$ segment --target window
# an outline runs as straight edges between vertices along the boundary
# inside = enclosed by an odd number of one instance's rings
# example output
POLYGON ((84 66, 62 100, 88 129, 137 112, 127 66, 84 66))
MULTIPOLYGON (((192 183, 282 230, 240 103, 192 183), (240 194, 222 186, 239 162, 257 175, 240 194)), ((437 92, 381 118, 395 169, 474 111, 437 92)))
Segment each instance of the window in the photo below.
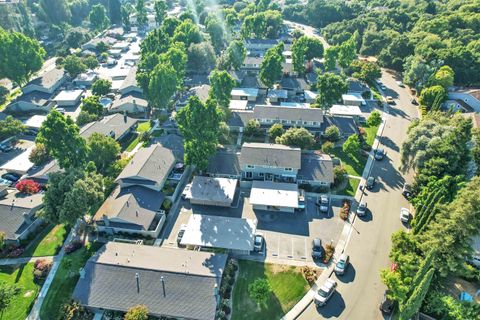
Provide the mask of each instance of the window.
POLYGON ((256 167, 252 165, 250 165, 245 166, 249 169, 253 169, 256 167))
POLYGON ((314 120, 313 125, 317 126, 318 124, 319 123, 315 121, 314 120))
POLYGON ((245 174, 247 179, 251 179, 252 177, 252 172, 246 172, 245 174))
POLYGON ((262 173, 259 173, 259 177, 264 177, 264 173, 260 172, 262 173))
POLYGON ((293 171, 293 169, 291 168, 286 168, 283 170, 288 171, 293 171))

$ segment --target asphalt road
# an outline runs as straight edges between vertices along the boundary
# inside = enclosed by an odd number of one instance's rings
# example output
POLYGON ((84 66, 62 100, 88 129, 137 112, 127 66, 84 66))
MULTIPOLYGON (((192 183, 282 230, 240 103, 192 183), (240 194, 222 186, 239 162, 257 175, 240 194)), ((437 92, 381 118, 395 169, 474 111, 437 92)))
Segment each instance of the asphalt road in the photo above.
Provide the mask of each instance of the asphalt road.
POLYGON ((380 312, 378 307, 386 287, 380 282, 379 271, 390 266, 388 256, 391 246, 390 238, 392 233, 404 227, 399 219, 400 207, 409 207, 408 203, 401 194, 404 178, 398 169, 400 164, 400 148, 405 137, 410 121, 418 115, 416 108, 410 102, 411 97, 407 89, 398 86, 394 77, 388 71, 382 70, 382 81, 386 86, 385 95, 391 95, 395 100, 396 104, 386 108, 386 125, 380 140, 382 146, 387 152, 386 158, 382 161, 375 161, 370 174, 379 180, 377 186, 364 194, 363 200, 367 202, 369 213, 365 218, 355 220, 354 227, 346 251, 350 256, 351 264, 347 274, 341 277, 332 276, 338 281, 337 291, 326 306, 318 309, 312 303, 297 319, 307 320, 318 319, 387 319, 380 312))

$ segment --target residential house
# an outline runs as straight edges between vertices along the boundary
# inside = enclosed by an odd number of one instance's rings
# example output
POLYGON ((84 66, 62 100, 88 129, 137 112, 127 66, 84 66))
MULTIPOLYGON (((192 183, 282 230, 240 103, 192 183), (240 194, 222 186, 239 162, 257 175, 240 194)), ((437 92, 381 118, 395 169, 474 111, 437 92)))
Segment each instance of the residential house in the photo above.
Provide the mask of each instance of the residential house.
POLYGON ((84 95, 84 90, 80 89, 77 89, 73 90, 62 90, 51 100, 55 102, 58 107, 73 107, 79 105, 81 99, 84 95))
POLYGON ((201 320, 211 320, 215 318, 219 297, 218 289, 221 285, 222 276, 228 256, 224 254, 150 246, 130 244, 115 242, 108 242, 88 260, 85 266, 80 272, 80 276, 73 293, 72 298, 77 301, 83 306, 95 312, 107 310, 125 312, 130 308, 137 305, 146 305, 150 316, 159 318, 201 320))
POLYGON ((161 191, 168 177, 176 162, 173 152, 156 143, 148 148, 140 149, 119 175, 115 181, 118 185, 113 192, 106 200, 96 213, 93 219, 99 230, 109 233, 124 232, 137 235, 157 237, 161 230, 165 221, 165 214, 161 207, 165 199, 165 195, 161 191))
POLYGON ((108 37, 96 37, 92 39, 86 43, 81 46, 81 49, 84 50, 97 51, 97 47, 99 43, 103 42, 104 43, 108 46, 111 46, 117 42, 117 40, 115 38, 106 36, 108 37))
POLYGON ((358 106, 358 107, 366 105, 366 103, 364 99, 361 94, 357 93, 350 93, 346 94, 342 94, 342 100, 344 105, 351 106, 358 106))
POLYGON ((148 101, 144 99, 137 97, 133 95, 129 95, 115 99, 109 107, 108 110, 109 113, 121 113, 125 112, 129 114, 134 114, 145 113, 148 108, 148 101))
POLYGON ((278 103, 286 101, 288 98, 288 94, 287 90, 277 89, 272 89, 268 90, 267 98, 270 103, 278 103))
POLYGON ((21 176, 27 173, 34 165, 30 160, 29 158, 31 153, 35 146, 31 146, 18 155, 12 159, 3 164, 0 168, 0 170, 3 170, 21 175, 21 176))
POLYGON ((297 174, 301 167, 301 149, 278 144, 254 143, 244 143, 241 149, 241 153, 239 157, 239 162, 242 173, 242 178, 248 180, 261 180, 287 182, 295 182, 297 174))
POLYGON ((24 94, 23 94, 12 101, 7 107, 8 112, 14 113, 35 112, 48 113, 54 105, 54 102, 51 101, 52 94, 44 92, 38 91, 34 91, 24 94))
POLYGON ((330 107, 329 111, 330 115, 335 116, 347 116, 357 118, 362 116, 362 114, 361 110, 359 106, 353 105, 341 105, 335 104, 330 107))
POLYGON ((263 57, 259 56, 246 56, 243 63, 241 67, 241 71, 243 71, 247 73, 248 74, 257 74, 260 72, 262 63, 263 61, 263 57))
POLYGON ((134 93, 139 94, 143 94, 143 90, 142 89, 139 85, 136 79, 137 67, 133 67, 131 68, 130 68, 128 73, 119 89, 119 92, 124 96, 128 94, 134 93))
POLYGON ((89 87, 96 81, 98 77, 98 73, 92 70, 88 70, 87 72, 79 74, 73 81, 74 84, 78 86, 82 86, 89 87))
POLYGON ((208 166, 206 171, 209 176, 226 178, 239 179, 242 177, 240 165, 239 160, 240 153, 238 153, 226 150, 218 150, 215 155, 210 158, 208 166))
POLYGON ((64 69, 59 69, 55 68, 46 72, 42 75, 32 80, 28 83, 22 89, 23 94, 27 94, 33 92, 40 92, 49 94, 53 94, 66 80, 66 75, 64 69))
POLYGON ((80 129, 80 135, 86 139, 94 133, 101 133, 105 135, 113 138, 118 141, 123 139, 135 130, 138 120, 121 114, 116 113, 116 114, 105 116, 103 119, 89 123, 84 126, 80 129))
POLYGON ((172 151, 177 161, 183 162, 184 156, 184 142, 182 137, 176 134, 166 134, 154 139, 156 142, 163 146, 163 147, 172 151))
POLYGON ((366 93, 370 93, 370 89, 368 85, 365 83, 359 80, 353 78, 349 78, 348 81, 348 93, 355 93, 361 95, 362 95, 366 93))
POLYGON ((41 208, 43 204, 42 200, 43 194, 39 193, 31 195, 23 194, 14 189, 11 189, 4 186, 0 186, 0 232, 5 233, 5 242, 18 244, 20 240, 27 238, 30 234, 36 230, 42 220, 36 217, 35 213, 41 208))
POLYGON ((234 100, 246 100, 250 101, 255 102, 259 94, 259 89, 257 88, 233 88, 231 92, 231 98, 234 100))
POLYGON ((277 44, 279 40, 271 39, 245 39, 245 46, 248 52, 249 51, 266 51, 277 44))
POLYGON ((320 154, 314 153, 310 154, 302 154, 301 159, 301 168, 298 172, 297 179, 298 184, 305 184, 315 186, 323 186, 330 187, 334 182, 334 173, 333 169, 334 167, 332 159, 329 155, 324 154, 320 154))
POLYGON ((175 106, 176 111, 178 111, 184 108, 188 103, 189 98, 192 96, 197 96, 204 104, 207 100, 209 96, 210 86, 211 85, 204 84, 203 85, 197 86, 191 88, 186 92, 180 96, 178 100, 176 101, 175 106))
POLYGON ((467 89, 462 89, 448 92, 448 99, 451 100, 460 100, 467 104, 468 105, 476 112, 480 112, 480 89, 476 88, 465 88, 467 89))
POLYGON ((288 92, 288 97, 290 98, 294 98, 298 96, 303 94, 305 90, 309 90, 310 88, 305 79, 296 77, 283 77, 280 82, 280 87, 288 92))
POLYGON ((254 210, 261 210, 281 212, 288 212, 292 213, 300 207, 299 202, 299 194, 298 185, 295 183, 287 183, 268 181, 253 181, 252 187, 249 200, 254 210))
POLYGON ((316 103, 316 101, 318 94, 309 90, 304 90, 304 98, 306 103, 310 103, 311 104, 316 103))
POLYGON ((26 120, 25 119, 24 124, 27 129, 36 133, 40 128, 44 121, 46 120, 47 116, 43 115, 33 115, 26 120))
POLYGON ((255 120, 256 118, 262 126, 269 127, 275 123, 280 123, 285 127, 304 127, 314 132, 318 132, 323 122, 324 115, 322 110, 318 108, 302 107, 289 106, 282 103, 282 106, 268 105, 256 105, 253 111, 255 120))

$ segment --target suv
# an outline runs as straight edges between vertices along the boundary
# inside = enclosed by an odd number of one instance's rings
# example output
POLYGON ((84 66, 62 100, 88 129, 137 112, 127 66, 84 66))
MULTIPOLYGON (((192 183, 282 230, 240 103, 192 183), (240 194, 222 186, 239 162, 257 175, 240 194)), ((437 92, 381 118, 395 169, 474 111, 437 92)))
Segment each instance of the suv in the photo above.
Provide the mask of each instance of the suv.
POLYGON ((412 193, 411 186, 409 184, 405 183, 402 190, 402 194, 406 199, 407 197, 407 199, 411 197, 412 193))
POLYGON ((264 241, 264 239, 263 234, 259 233, 256 233, 254 239, 254 251, 257 252, 261 252, 263 247, 264 241))
POLYGON ((374 152, 374 156, 375 160, 379 160, 377 161, 383 160, 384 156, 385 156, 385 152, 384 149, 376 149, 374 152))
POLYGON ((359 216, 360 217, 365 215, 366 214, 367 206, 366 202, 361 202, 358 207, 356 212, 357 216, 359 216))
POLYGON ((317 238, 314 238, 312 242, 312 259, 315 260, 322 259, 324 251, 321 243, 321 239, 317 238))
POLYGON ((335 266, 334 271, 337 275, 344 275, 347 268, 348 268, 349 262, 349 257, 347 254, 343 253, 340 257, 338 261, 335 266))
POLYGON ((6 173, 1 176, 2 180, 3 179, 11 181, 13 183, 17 182, 20 178, 20 176, 14 173, 6 173))
POLYGON ((318 306, 324 306, 333 294, 337 285, 336 281, 330 278, 328 278, 325 282, 319 289, 316 293, 314 297, 315 304, 318 306))
POLYGON ((319 208, 320 212, 327 213, 329 209, 329 199, 327 195, 322 195, 321 194, 320 199, 317 200, 317 205, 319 208))
POLYGON ((384 293, 384 296, 382 302, 381 302, 379 307, 382 313, 389 314, 390 314, 393 312, 394 306, 394 301, 389 299, 387 296, 388 291, 384 293))
POLYGON ((375 185, 376 181, 377 180, 373 177, 369 177, 366 182, 366 189, 368 190, 372 190, 375 185))

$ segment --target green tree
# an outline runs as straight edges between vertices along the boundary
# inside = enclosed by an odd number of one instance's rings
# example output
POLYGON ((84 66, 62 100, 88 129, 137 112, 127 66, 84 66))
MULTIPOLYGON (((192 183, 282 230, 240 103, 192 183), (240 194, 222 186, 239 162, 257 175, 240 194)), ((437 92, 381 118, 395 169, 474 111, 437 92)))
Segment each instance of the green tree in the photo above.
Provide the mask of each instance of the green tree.
POLYGON ((84 57, 82 61, 86 66, 89 69, 94 69, 98 67, 99 65, 98 61, 96 57, 92 55, 88 55, 90 56, 84 57))
POLYGON ((112 86, 112 82, 110 80, 106 79, 99 79, 95 81, 92 86, 92 93, 96 96, 102 96, 108 94, 111 90, 112 86))
POLYGON ((177 78, 177 85, 180 86, 183 84, 183 80, 185 75, 187 58, 186 51, 185 47, 183 43, 174 43, 166 52, 160 55, 160 62, 166 64, 170 64, 176 72, 177 78))
POLYGON ((83 42, 84 43, 88 38, 88 31, 85 29, 80 27, 76 27, 69 30, 68 31, 65 38, 65 41, 70 47, 75 48, 79 48, 83 42))
POLYGON ((353 35, 350 39, 342 43, 338 48, 338 62, 340 66, 344 69, 350 66, 350 65, 356 58, 357 57, 356 52, 356 44, 353 35))
POLYGON ((261 304, 265 304, 267 300, 270 295, 271 289, 269 284, 267 280, 262 278, 258 278, 248 285, 248 290, 250 298, 254 301, 259 305, 261 304))
POLYGON ((29 156, 29 160, 36 165, 40 165, 44 163, 49 159, 49 155, 44 145, 40 143, 36 144, 35 143, 35 147, 32 150, 29 156))
POLYGON ((0 78, 7 78, 20 86, 21 86, 27 83, 32 75, 42 67, 43 63, 43 59, 46 53, 37 40, 28 37, 18 32, 8 32, 0 28, 0 43, 2 44, 0 47, 0 78))
POLYGON ((444 87, 443 87, 439 85, 434 86, 423 89, 420 95, 419 100, 420 104, 426 106, 430 109, 434 109, 432 107, 437 99, 440 99, 442 103, 447 99, 448 95, 444 87))
POLYGON ((77 302, 73 300, 72 300, 68 303, 66 303, 62 305, 61 309, 62 319, 65 320, 86 320, 90 319, 93 315, 92 314, 89 310, 85 308, 77 302))
POLYGON ((260 124, 258 120, 254 119, 250 119, 247 123, 244 130, 245 135, 250 137, 257 136, 261 135, 262 132, 260 124))
POLYGON ((130 308, 129 309, 125 315, 124 320, 148 320, 149 316, 148 315, 148 308, 144 305, 137 305, 130 308))
POLYGON ((99 133, 94 133, 87 139, 88 155, 88 160, 94 162, 99 173, 105 173, 107 169, 116 159, 120 153, 121 148, 119 144, 112 138, 99 133))
POLYGON ((292 46, 292 53, 294 70, 301 74, 303 74, 305 70, 305 60, 310 61, 315 58, 321 58, 323 55, 324 49, 321 41, 315 38, 306 36, 301 36, 299 39, 295 40, 292 46))
POLYGON ((305 128, 290 128, 284 132, 281 136, 276 138, 276 143, 286 145, 293 147, 298 147, 302 149, 307 149, 312 146, 315 142, 314 136, 305 128))
POLYGON ((219 52, 224 46, 225 36, 223 27, 219 20, 215 16, 209 15, 206 21, 206 30, 207 32, 210 36, 211 42, 216 51, 219 52))
MULTIPOLYGON (((347 173, 346 169, 342 166, 335 166, 333 170, 334 176, 334 185, 336 186, 340 186, 347 178, 347 173)), ((323 151, 327 154, 329 153, 328 150, 323 150, 323 148, 331 150, 333 149, 333 143, 329 141, 326 141, 322 147, 322 151, 323 151)))
POLYGON ((350 70, 354 73, 351 75, 355 78, 359 79, 368 83, 373 83, 377 79, 381 77, 381 70, 377 63, 364 60, 354 60, 350 66, 350 70))
POLYGON ((382 119, 380 112, 376 110, 374 110, 369 116, 367 119, 367 124, 369 127, 373 127, 381 125, 382 119))
POLYGON ((169 64, 158 64, 153 70, 151 76, 148 87, 148 97, 152 105, 156 107, 162 108, 166 108, 169 100, 174 93, 177 87, 177 77, 174 68, 169 64))
POLYGON ((232 89, 236 86, 236 82, 230 74, 226 71, 213 70, 209 77, 210 87, 211 85, 210 91, 210 95, 215 98, 219 105, 224 109, 228 109, 231 96, 232 89))
POLYGON ((261 69, 259 75, 259 77, 262 82, 267 88, 271 88, 275 82, 281 79, 283 70, 282 62, 285 60, 281 52, 283 51, 284 44, 281 42, 267 51, 261 65, 261 69))
POLYGON ((454 82, 455 73, 451 67, 445 65, 441 67, 430 77, 429 81, 429 85, 432 86, 441 86, 446 89, 451 86, 453 86, 454 82))
POLYGON ((158 25, 162 25, 163 22, 167 16, 167 5, 165 1, 163 0, 156 0, 154 4, 155 18, 156 21, 158 25))
POLYGON ((132 4, 128 3, 125 4, 121 6, 121 11, 122 23, 126 30, 130 30, 131 27, 130 16, 134 11, 132 4))
POLYGON ((179 111, 176 117, 179 129, 184 137, 185 158, 184 161, 188 164, 195 164, 199 170, 204 170, 208 164, 208 160, 215 152, 218 141, 219 131, 220 115, 216 107, 217 102, 212 99, 208 99, 206 103, 202 103, 197 96, 192 96, 185 107, 179 111))
POLYGON ((319 92, 317 96, 317 103, 321 108, 326 109, 330 108, 332 105, 340 100, 343 94, 345 94, 348 90, 348 84, 346 80, 341 76, 328 72, 319 74, 317 80, 317 88, 319 92))
POLYGON ((47 22, 57 25, 63 23, 68 23, 71 18, 71 12, 67 6, 67 2, 63 0, 40 0, 40 7, 43 9, 42 12, 45 13, 47 22))
POLYGON ((269 128, 268 132, 270 139, 272 139, 274 142, 276 138, 282 136, 285 131, 281 123, 275 123, 269 128))
POLYGON ((109 24, 109 20, 106 13, 106 8, 101 4, 97 4, 93 6, 92 7, 89 16, 90 26, 91 24, 92 29, 97 30, 102 30, 106 28, 109 24))
POLYGON ((3 318, 3 314, 5 310, 9 307, 11 303, 19 293, 20 293, 21 289, 18 285, 14 284, 13 285, 3 281, 1 282, 0 283, 0 314, 3 318))
POLYGON ((70 76, 70 77, 74 78, 81 73, 85 72, 87 68, 87 67, 80 58, 74 55, 69 55, 64 59, 63 66, 65 70, 70 76))
POLYGON ((89 113, 85 111, 81 111, 78 116, 76 120, 76 124, 79 126, 83 126, 85 124, 95 121, 99 119, 99 117, 98 115, 89 113))
POLYGON ((109 0, 108 3, 108 10, 110 22, 112 24, 119 24, 122 22, 121 5, 121 4, 120 0, 109 0))
POLYGON ((412 316, 418 312, 427 293, 429 289, 431 281, 433 277, 435 269, 431 268, 425 275, 422 280, 419 284, 414 290, 412 294, 408 299, 404 305, 400 305, 400 313, 399 320, 409 320, 412 316))
POLYGON ((9 88, 8 90, 5 86, 1 86, 0 84, 0 105, 2 105, 7 101, 7 97, 9 94, 9 88))
POLYGON ((324 133, 323 136, 326 140, 333 142, 338 141, 340 138, 340 131, 338 127, 334 125, 332 125, 326 128, 324 133))
POLYGON ((200 43, 192 43, 188 49, 188 67, 190 70, 194 70, 202 72, 209 72, 215 67, 216 58, 214 50, 212 46, 209 42, 204 42, 200 43))
POLYGON ((84 111, 94 115, 101 116, 103 113, 103 107, 101 103, 99 101, 99 97, 95 95, 92 95, 82 100, 82 104, 81 108, 83 112, 84 111))
POLYGON ((326 154, 330 154, 333 151, 334 147, 334 143, 330 141, 327 141, 323 143, 321 148, 322 152, 326 154))
POLYGON ((472 153, 472 157, 476 164, 477 168, 477 175, 480 175, 480 131, 478 128, 473 130, 472 135, 472 144, 473 144, 471 152, 472 153))
POLYGON ((79 134, 79 129, 70 117, 65 117, 56 110, 52 110, 48 115, 45 121, 43 122, 36 139, 36 143, 40 143, 44 144, 49 154, 55 158, 61 168, 80 167, 85 164, 86 156, 86 144, 84 139, 79 134))
POLYGON ((404 70, 403 82, 408 85, 414 88, 419 92, 427 85, 428 81, 435 70, 436 66, 436 62, 433 61, 429 63, 422 57, 416 55, 414 56, 410 56, 406 58, 404 66, 404 70))
POLYGON ((360 142, 359 138, 357 134, 353 134, 347 138, 342 147, 343 151, 349 155, 350 157, 354 157, 359 153, 360 149, 360 142))
POLYGON ((137 0, 136 3, 135 8, 137 20, 137 23, 140 28, 144 28, 146 25, 148 21, 146 8, 144 0, 137 0))
POLYGON ((186 49, 192 44, 197 44, 202 42, 202 36, 198 27, 192 20, 188 19, 181 22, 175 29, 173 36, 173 42, 184 42, 186 49))
POLYGON ((6 235, 5 232, 0 232, 0 250, 4 250, 3 249, 5 245, 5 239, 6 235))
POLYGON ((26 131, 26 127, 25 126, 20 120, 16 119, 11 116, 7 116, 4 120, 0 120, 0 141, 3 141, 4 139, 24 133, 26 131))
POLYGON ((238 70, 239 70, 241 66, 242 66, 246 56, 246 49, 243 42, 239 40, 233 40, 229 45, 226 51, 229 63, 233 69, 238 70))
POLYGON ((327 71, 332 71, 336 68, 336 64, 338 59, 339 54, 339 50, 337 46, 331 46, 326 49, 325 54, 325 61, 324 63, 326 72, 327 71))

